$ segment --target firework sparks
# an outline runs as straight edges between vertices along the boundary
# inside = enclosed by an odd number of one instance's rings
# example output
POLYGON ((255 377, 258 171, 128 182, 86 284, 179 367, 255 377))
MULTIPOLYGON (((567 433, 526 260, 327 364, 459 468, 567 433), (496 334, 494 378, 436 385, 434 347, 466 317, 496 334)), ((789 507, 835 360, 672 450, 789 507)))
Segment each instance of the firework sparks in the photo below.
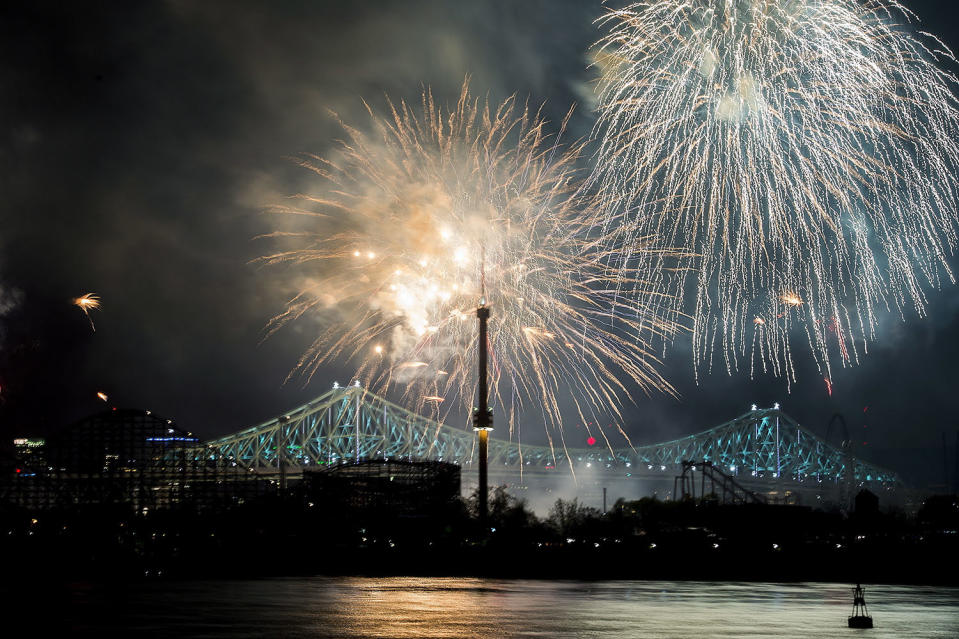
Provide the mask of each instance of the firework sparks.
POLYGON ((781 296, 781 301, 782 301, 789 306, 796 307, 801 306, 803 303, 802 299, 794 293, 787 293, 781 296))
POLYGON ((108 396, 105 392, 100 391, 96 393, 97 397, 104 402, 108 402, 108 396))
POLYGON ((946 260, 956 247, 959 140, 956 78, 937 63, 956 60, 938 40, 905 24, 914 17, 895 0, 660 0, 634 3, 597 20, 608 32, 593 48, 601 76, 598 86, 597 165, 591 180, 611 211, 628 211, 634 234, 688 250, 688 260, 653 259, 642 287, 653 280, 672 295, 663 298, 672 312, 692 298, 694 362, 698 371, 711 368, 715 351, 722 350, 728 373, 739 369, 742 359, 791 380, 796 377, 789 334, 802 331, 820 371, 830 379, 832 364, 854 364, 876 334, 877 313, 884 309, 926 311, 924 287, 955 281, 946 260), (822 318, 831 318, 836 331, 828 333, 822 318), (747 335, 752 320, 752 349, 747 335))
POLYGON ((465 84, 459 100, 451 110, 436 105, 429 90, 423 93, 421 108, 389 103, 390 117, 382 119, 369 110, 375 134, 368 135, 344 123, 346 138, 336 162, 315 156, 303 157, 302 165, 318 174, 327 188, 322 196, 300 195, 304 205, 279 209, 301 225, 296 232, 277 231, 268 236, 288 245, 260 260, 268 264, 291 263, 303 266, 301 291, 269 325, 268 333, 310 312, 326 326, 293 371, 311 377, 321 365, 335 358, 357 361, 357 374, 378 391, 398 390, 417 409, 457 405, 470 408, 475 387, 475 307, 482 296, 493 309, 489 332, 491 399, 512 427, 525 402, 535 406, 549 431, 562 425, 558 397, 570 397, 574 411, 617 415, 619 404, 633 392, 673 391, 656 369, 659 362, 642 337, 668 338, 677 326, 650 313, 648 307, 617 294, 616 279, 606 268, 611 258, 623 263, 646 249, 632 237, 629 256, 621 255, 616 241, 622 231, 601 229, 600 202, 580 194, 576 163, 583 145, 560 146, 546 134, 544 120, 511 98, 496 108, 471 97, 465 84))
POLYGON ((95 327, 90 312, 92 310, 97 310, 101 308, 101 303, 98 295, 92 293, 88 293, 80 297, 73 299, 72 303, 83 311, 91 325, 91 329, 95 332, 95 327))

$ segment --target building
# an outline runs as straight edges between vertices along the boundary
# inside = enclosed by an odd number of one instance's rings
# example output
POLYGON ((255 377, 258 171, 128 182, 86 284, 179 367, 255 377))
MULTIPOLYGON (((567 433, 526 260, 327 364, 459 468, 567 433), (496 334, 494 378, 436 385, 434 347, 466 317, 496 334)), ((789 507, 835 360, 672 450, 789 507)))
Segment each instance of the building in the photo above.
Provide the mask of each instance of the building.
POLYGON ((341 510, 360 517, 427 517, 445 513, 458 502, 460 491, 460 466, 451 463, 435 461, 375 460, 343 463, 323 470, 303 472, 303 487, 308 500, 319 503, 332 510, 341 510))
POLYGON ((89 416, 63 429, 46 440, 18 439, 14 441, 15 467, 0 483, 0 497, 4 502, 35 510, 92 506, 114 506, 142 513, 183 504, 203 506, 236 503, 261 491, 261 486, 268 483, 228 458, 217 456, 199 445, 198 438, 176 426, 172 421, 143 410, 112 409, 89 416))

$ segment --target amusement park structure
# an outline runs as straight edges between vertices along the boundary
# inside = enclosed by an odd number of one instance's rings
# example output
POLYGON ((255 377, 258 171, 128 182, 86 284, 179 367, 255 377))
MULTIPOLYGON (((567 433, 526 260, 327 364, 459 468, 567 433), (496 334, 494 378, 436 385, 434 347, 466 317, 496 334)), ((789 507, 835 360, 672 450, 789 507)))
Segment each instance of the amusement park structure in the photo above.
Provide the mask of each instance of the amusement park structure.
MULTIPOLYGON (((488 443, 490 476, 498 482, 515 483, 539 476, 584 475, 606 479, 647 479, 672 480, 690 460, 704 461, 753 491, 769 491, 771 487, 816 489, 817 483, 839 485, 845 482, 887 490, 902 485, 898 474, 853 457, 849 450, 832 444, 803 427, 781 410, 778 404, 771 408, 755 408, 734 419, 696 434, 657 444, 614 448, 558 448, 528 445, 491 438, 488 443)), ((343 387, 337 386, 313 401, 256 426, 206 442, 196 454, 229 460, 262 474, 284 477, 307 470, 352 461, 378 459, 437 460, 463 465, 464 475, 480 462, 474 433, 415 414, 355 384, 343 387)))

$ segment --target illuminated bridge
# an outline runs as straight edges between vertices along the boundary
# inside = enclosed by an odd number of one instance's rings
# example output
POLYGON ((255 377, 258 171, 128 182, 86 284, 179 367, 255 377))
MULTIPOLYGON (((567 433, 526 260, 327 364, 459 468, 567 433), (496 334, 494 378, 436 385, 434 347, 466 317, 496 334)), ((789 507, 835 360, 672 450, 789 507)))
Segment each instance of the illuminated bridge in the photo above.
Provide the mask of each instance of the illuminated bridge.
MULTIPOLYGON (((708 430, 667 442, 637 447, 568 449, 524 445, 492 438, 489 444, 490 475, 498 479, 528 475, 584 473, 602 473, 605 477, 671 479, 682 470, 682 460, 710 461, 743 483, 762 486, 788 484, 853 483, 846 470, 853 467, 855 484, 889 488, 901 485, 896 473, 861 461, 802 427, 777 407, 754 410, 708 430)), ((476 453, 474 432, 455 428, 409 411, 358 386, 339 387, 283 415, 247 429, 206 442, 201 454, 232 461, 262 474, 287 473, 349 461, 380 458, 431 459, 454 462, 470 469, 476 453)))

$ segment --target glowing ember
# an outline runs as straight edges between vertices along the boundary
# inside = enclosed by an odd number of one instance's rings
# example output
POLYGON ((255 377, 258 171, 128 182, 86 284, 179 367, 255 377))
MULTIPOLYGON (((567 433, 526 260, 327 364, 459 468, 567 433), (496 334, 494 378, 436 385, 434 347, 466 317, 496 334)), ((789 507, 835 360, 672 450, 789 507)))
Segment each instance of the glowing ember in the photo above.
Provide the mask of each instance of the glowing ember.
POLYGON ((88 293, 80 297, 72 299, 72 303, 83 311, 91 325, 91 329, 95 331, 95 327, 89 312, 92 310, 100 309, 101 305, 98 295, 92 293, 88 293))

